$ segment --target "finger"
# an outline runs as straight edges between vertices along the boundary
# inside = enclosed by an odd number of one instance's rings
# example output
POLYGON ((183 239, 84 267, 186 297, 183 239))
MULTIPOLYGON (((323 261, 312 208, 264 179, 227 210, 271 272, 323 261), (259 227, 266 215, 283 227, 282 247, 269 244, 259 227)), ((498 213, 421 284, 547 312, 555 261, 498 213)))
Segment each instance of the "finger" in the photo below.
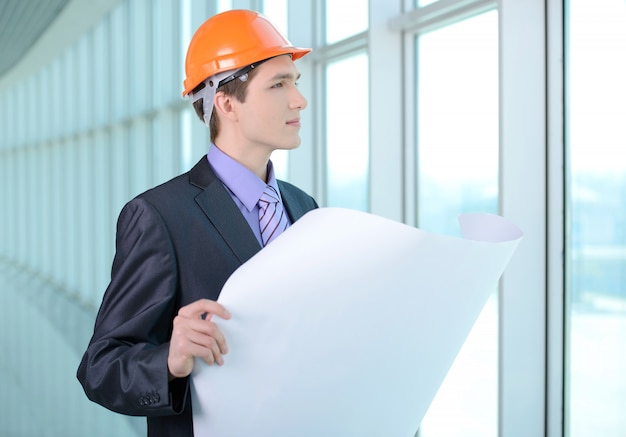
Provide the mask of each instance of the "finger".
POLYGON ((212 356, 215 363, 220 366, 224 364, 224 359, 223 355, 220 351, 219 347, 215 341, 212 345, 211 350, 212 356))
POLYGON ((208 313, 210 315, 214 314, 223 319, 230 319, 231 316, 224 306, 215 301, 207 299, 200 299, 179 309, 178 314, 184 317, 191 318, 199 318, 208 313))
POLYGON ((174 328, 172 336, 181 337, 208 347, 211 341, 215 342, 217 346, 217 351, 222 354, 226 354, 229 349, 224 335, 217 324, 210 321, 199 319, 189 319, 177 316, 175 319, 174 328))
POLYGON ((228 347, 225 336, 217 324, 211 321, 199 319, 193 319, 189 321, 189 325, 191 329, 202 334, 211 338, 215 341, 219 353, 224 354, 228 353, 228 347))
POLYGON ((187 318, 179 315, 175 317, 173 322, 172 341, 183 345, 187 341, 193 341, 199 344, 208 345, 207 341, 203 337, 211 338, 216 342, 220 353, 225 354, 229 351, 225 336, 216 323, 208 320, 203 320, 199 318, 187 318), (194 335, 195 332, 199 335, 194 335))
POLYGON ((205 345, 193 342, 190 342, 185 345, 185 355, 187 356, 200 358, 210 365, 217 361, 212 347, 208 347, 205 345))
POLYGON ((230 318, 230 315, 226 309, 222 305, 215 301, 207 299, 200 299, 181 308, 178 313, 179 315, 190 318, 198 318, 207 313, 211 314, 215 314, 224 319, 230 318))
POLYGON ((193 355, 201 358, 208 364, 213 364, 214 362, 221 366, 224 362, 223 353, 217 341, 214 337, 197 332, 191 332, 188 337, 189 343, 189 349, 193 355))
POLYGON ((188 331, 188 332, 172 341, 171 345, 170 354, 175 363, 182 363, 194 357, 200 357, 210 364, 214 361, 218 361, 218 356, 220 356, 219 360, 222 361, 221 354, 217 341, 212 337, 200 332, 194 331, 188 331))

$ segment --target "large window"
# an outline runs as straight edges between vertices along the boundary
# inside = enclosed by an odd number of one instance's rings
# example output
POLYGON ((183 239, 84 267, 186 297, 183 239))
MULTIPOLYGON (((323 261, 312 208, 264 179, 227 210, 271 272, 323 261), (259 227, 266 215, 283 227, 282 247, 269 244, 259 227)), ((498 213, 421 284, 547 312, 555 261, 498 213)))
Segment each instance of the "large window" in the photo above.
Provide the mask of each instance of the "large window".
MULTIPOLYGON (((421 229, 451 235, 458 234, 457 214, 465 212, 486 212, 497 213, 498 175, 498 16, 495 10, 420 36, 417 42, 418 107, 416 124, 418 147, 418 223, 421 229)), ((497 355, 498 309, 495 289, 467 340, 423 421, 419 435, 423 437, 437 436, 486 437, 497 435, 498 386, 497 355)))
POLYGON ((327 183, 327 202, 329 206, 340 206, 367 211, 368 205, 369 122, 368 83, 368 58, 366 54, 359 54, 330 64, 326 68, 326 115, 327 157, 326 161, 327 183))
POLYGON ((566 416, 567 435, 571 437, 599 436, 608 437, 623 436, 626 432, 626 285, 626 160, 623 155, 626 144, 626 132, 623 126, 626 118, 626 4, 623 0, 569 0, 568 5, 567 84, 568 112, 566 133, 568 154, 567 257, 566 273, 567 295, 566 323, 567 329, 566 391, 568 404, 566 416))
POLYGON ((367 30, 368 26, 368 0, 353 0, 331 1, 325 0, 325 18, 324 22, 325 30, 325 40, 326 44, 332 44, 346 38, 367 30))
POLYGON ((369 209, 369 163, 370 149, 369 126, 370 122, 369 105, 369 57, 365 47, 363 35, 368 28, 369 7, 368 0, 348 0, 340 2, 325 0, 323 4, 323 25, 318 39, 323 45, 322 55, 319 60, 323 91, 322 101, 317 103, 323 103, 320 127, 323 131, 322 172, 324 195, 322 201, 325 206, 335 206, 358 209, 365 211, 369 209), (354 44, 355 38, 361 42, 354 44))
POLYGON ((498 213, 517 223, 525 234, 498 290, 494 290, 417 432, 420 437, 622 437, 626 432, 626 160, 622 156, 626 143, 626 2, 622 0, 402 0, 185 0, 173 1, 106 1, 107 8, 76 9, 75 2, 67 2, 72 18, 90 26, 69 26, 43 35, 36 45, 50 57, 26 56, 28 62, 0 77, 0 267, 0 328, 5 346, 0 365, 7 377, 0 393, 0 435, 145 435, 145 419, 118 415, 89 402, 75 378, 76 367, 92 329, 97 306, 109 280, 117 216, 124 203, 138 193, 188 169, 208 151, 208 132, 181 94, 185 52, 193 31, 209 16, 234 7, 260 9, 297 45, 314 49, 296 65, 302 73, 300 88, 309 103, 301 127, 302 147, 272 154, 277 174, 313 195, 321 206, 339 206, 385 215, 434 233, 458 234, 457 214, 476 211, 498 213), (75 420, 62 420, 68 412, 75 420))

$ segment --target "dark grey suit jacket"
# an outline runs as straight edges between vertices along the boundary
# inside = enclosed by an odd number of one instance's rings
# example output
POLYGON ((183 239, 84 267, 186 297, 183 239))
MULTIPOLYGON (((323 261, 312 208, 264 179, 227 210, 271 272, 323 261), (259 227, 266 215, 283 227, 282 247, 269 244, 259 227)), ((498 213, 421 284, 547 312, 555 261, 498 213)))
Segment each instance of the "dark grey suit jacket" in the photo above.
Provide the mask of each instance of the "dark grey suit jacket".
MULTIPOLYGON (((127 203, 120 214, 117 227, 116 252, 113 263, 111 281, 105 293, 97 317, 93 336, 78 369, 77 376, 89 398, 111 410, 128 415, 147 416, 148 436, 193 436, 192 417, 188 377, 168 382, 167 357, 173 319, 181 307, 202 298, 216 300, 225 282, 234 271, 261 249, 256 237, 231 197, 211 168, 204 156, 190 171, 144 193, 127 203)), ((318 206, 314 199, 293 185, 279 181, 279 186, 286 210, 292 222, 318 206)))

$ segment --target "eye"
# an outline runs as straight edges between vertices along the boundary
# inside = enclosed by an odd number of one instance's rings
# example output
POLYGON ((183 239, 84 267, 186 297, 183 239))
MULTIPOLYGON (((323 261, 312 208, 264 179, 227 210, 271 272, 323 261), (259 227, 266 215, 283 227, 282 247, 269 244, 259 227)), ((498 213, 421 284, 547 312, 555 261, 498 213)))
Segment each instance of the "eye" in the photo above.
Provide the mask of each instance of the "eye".
POLYGON ((281 88, 285 85, 284 84, 283 82, 279 82, 277 83, 273 85, 272 84, 272 88, 281 88))

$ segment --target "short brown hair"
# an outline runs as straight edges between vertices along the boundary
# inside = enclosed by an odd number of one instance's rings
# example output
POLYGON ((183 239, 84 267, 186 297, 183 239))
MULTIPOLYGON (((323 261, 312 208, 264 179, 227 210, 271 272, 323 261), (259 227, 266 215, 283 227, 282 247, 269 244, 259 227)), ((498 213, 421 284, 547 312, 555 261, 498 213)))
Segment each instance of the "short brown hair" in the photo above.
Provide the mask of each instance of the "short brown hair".
MULTIPOLYGON (((223 85, 217 88, 216 92, 223 92, 225 95, 234 97, 238 101, 244 103, 246 98, 248 85, 256 73, 256 69, 252 69, 247 72, 247 78, 244 82, 238 78, 230 81, 223 85)), ((213 108, 209 124, 211 141, 215 140, 219 133, 220 128, 219 123, 219 119, 216 114, 215 108, 213 108)), ((204 122, 203 99, 199 99, 192 104, 199 119, 204 122)), ((205 83, 203 82, 193 90, 193 93, 197 92, 205 87, 205 83)))

